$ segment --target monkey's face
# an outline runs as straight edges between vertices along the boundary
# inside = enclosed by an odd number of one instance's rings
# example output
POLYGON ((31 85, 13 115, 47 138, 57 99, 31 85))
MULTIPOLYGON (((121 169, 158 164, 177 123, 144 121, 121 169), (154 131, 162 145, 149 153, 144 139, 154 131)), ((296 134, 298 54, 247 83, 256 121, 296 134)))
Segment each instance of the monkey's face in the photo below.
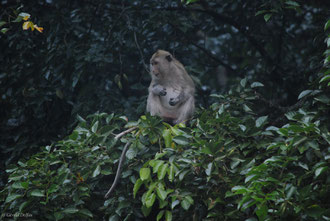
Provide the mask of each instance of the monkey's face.
POLYGON ((159 78, 160 78, 161 73, 159 61, 159 58, 153 58, 155 59, 151 59, 150 62, 150 69, 152 77, 159 78))
POLYGON ((152 77, 154 77, 158 79, 167 76, 164 76, 164 74, 169 73, 170 67, 170 65, 172 61, 172 56, 169 54, 165 54, 167 55, 158 55, 152 57, 150 61, 150 68, 152 77))

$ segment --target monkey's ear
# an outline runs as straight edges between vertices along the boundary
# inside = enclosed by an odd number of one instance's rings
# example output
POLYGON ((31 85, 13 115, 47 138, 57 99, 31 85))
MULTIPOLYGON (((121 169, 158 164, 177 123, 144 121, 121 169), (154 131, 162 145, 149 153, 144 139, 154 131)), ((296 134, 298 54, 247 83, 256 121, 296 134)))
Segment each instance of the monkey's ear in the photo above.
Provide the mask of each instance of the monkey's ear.
POLYGON ((165 58, 169 61, 167 62, 171 62, 172 60, 172 59, 171 55, 167 55, 165 58))

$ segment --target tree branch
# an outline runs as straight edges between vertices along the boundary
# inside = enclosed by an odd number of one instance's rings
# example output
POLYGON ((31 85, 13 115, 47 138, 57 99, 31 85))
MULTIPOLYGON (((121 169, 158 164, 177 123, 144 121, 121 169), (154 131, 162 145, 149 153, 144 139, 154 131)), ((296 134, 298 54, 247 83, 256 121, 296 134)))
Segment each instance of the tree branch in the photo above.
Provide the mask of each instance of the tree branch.
POLYGON ((134 38, 136 46, 140 54, 141 59, 144 67, 147 72, 148 74, 149 72, 149 70, 147 65, 146 65, 142 51, 138 43, 136 35, 136 33, 134 30, 134 38))
POLYGON ((129 133, 138 128, 137 126, 130 128, 122 132, 115 136, 116 141, 117 140, 121 137, 129 133))
POLYGON ((255 47, 258 52, 265 58, 266 62, 267 62, 273 65, 281 71, 284 69, 278 65, 267 52, 263 47, 263 46, 258 43, 260 42, 248 33, 248 28, 244 26, 241 25, 230 17, 220 14, 215 11, 207 6, 205 1, 204 0, 202 5, 203 9, 199 8, 179 7, 175 7, 157 8, 158 10, 175 11, 182 11, 195 12, 207 14, 211 16, 217 20, 221 21, 232 26, 236 29, 249 41, 251 45, 255 47))
POLYGON ((189 43, 190 44, 201 50, 203 52, 209 57, 216 62, 220 64, 226 68, 226 69, 236 73, 236 69, 235 71, 229 64, 225 63, 221 60, 219 59, 204 47, 201 46, 191 40, 190 39, 187 35, 178 28, 175 24, 171 23, 169 24, 176 29, 181 32, 181 33, 189 43))

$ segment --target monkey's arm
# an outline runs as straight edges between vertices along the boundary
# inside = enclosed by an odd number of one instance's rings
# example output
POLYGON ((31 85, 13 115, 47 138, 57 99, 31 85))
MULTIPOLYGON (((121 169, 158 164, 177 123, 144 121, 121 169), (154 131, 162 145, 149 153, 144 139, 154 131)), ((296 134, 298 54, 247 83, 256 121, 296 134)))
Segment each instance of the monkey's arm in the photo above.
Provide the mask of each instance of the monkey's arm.
POLYGON ((166 89, 166 88, 159 84, 155 84, 153 85, 151 90, 153 94, 160 96, 165 96, 167 94, 166 89))
POLYGON ((175 105, 183 103, 187 101, 189 97, 189 94, 188 94, 183 91, 181 91, 177 97, 170 98, 169 103, 171 106, 175 106, 175 105))

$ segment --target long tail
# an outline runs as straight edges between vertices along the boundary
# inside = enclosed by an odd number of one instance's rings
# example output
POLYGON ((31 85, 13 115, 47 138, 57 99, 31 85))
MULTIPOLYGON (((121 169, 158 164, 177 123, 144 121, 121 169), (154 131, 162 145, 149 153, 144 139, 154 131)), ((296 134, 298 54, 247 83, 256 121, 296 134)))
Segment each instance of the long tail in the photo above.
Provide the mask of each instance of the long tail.
POLYGON ((110 195, 114 190, 119 180, 121 172, 122 167, 122 163, 124 162, 126 155, 127 150, 131 143, 129 141, 124 147, 124 148, 121 155, 118 166, 116 175, 113 183, 111 187, 107 193, 106 193, 105 197, 106 199, 109 198, 110 195))

